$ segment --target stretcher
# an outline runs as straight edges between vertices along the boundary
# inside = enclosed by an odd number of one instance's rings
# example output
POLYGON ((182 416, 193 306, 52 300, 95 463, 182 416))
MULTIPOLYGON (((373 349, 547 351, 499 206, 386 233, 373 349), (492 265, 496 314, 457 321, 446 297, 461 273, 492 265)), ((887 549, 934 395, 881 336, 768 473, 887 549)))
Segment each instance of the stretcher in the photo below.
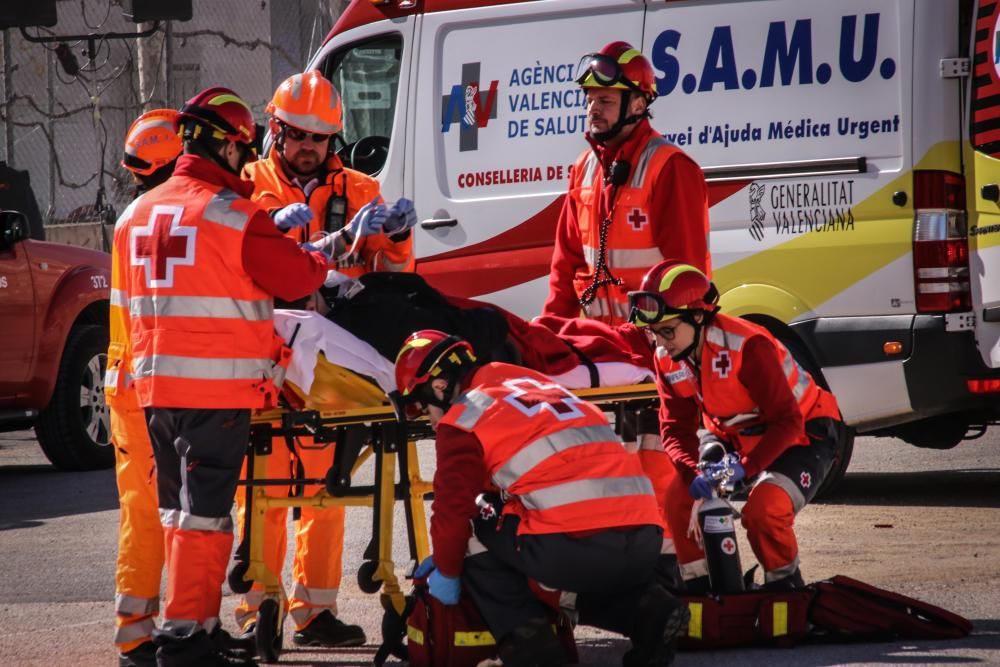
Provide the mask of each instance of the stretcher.
MULTIPOLYGON (((381 666, 390 654, 405 660, 404 635, 407 599, 395 574, 393 558, 394 510, 396 501, 403 503, 410 560, 418 563, 430 554, 425 505, 432 493, 432 483, 421 478, 416 442, 434 437, 427 420, 405 421, 394 391, 387 395, 379 385, 332 363, 319 354, 308 393, 289 382, 284 390, 287 400, 282 408, 253 414, 245 480, 241 483, 246 505, 241 539, 228 578, 230 588, 237 594, 247 593, 255 581, 263 586, 264 600, 257 613, 255 640, 261 661, 277 663, 282 651, 285 604, 280 575, 265 566, 264 516, 269 508, 361 506, 373 508, 371 537, 356 576, 360 590, 370 594, 379 593, 383 611, 382 642, 374 662, 381 666), (272 454, 276 440, 294 451, 297 438, 310 437, 317 447, 330 448, 330 466, 324 478, 266 478, 266 458, 272 454), (352 482, 355 472, 370 459, 374 459, 374 483, 355 486, 352 482), (268 486, 287 486, 297 489, 290 497, 267 496, 268 486), (306 485, 322 485, 322 490, 307 496, 302 492, 306 485)), ((621 425, 625 412, 647 406, 658 397, 655 384, 645 384, 572 390, 576 395, 617 415, 616 423, 621 425)))

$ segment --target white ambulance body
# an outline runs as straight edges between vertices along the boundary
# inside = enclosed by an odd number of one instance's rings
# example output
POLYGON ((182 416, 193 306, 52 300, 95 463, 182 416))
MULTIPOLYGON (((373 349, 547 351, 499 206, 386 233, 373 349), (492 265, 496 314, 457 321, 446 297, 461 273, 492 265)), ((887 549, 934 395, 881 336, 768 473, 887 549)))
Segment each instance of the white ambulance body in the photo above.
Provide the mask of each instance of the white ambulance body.
POLYGON ((1000 53, 996 50, 998 9, 993 2, 926 0, 797 0, 717 1, 557 0, 506 2, 495 0, 393 0, 386 5, 354 0, 309 66, 323 71, 344 94, 346 141, 356 167, 377 175, 387 198, 412 197, 421 216, 415 239, 420 273, 447 293, 491 301, 529 317, 537 314, 547 293, 554 229, 567 185, 568 168, 586 146, 584 97, 572 80, 579 57, 613 40, 627 40, 645 53, 656 70, 659 97, 652 106, 654 126, 703 165, 709 184, 713 273, 726 311, 765 324, 835 392, 847 421, 863 432, 897 435, 922 446, 949 447, 999 417, 1000 397, 1000 160, 1000 53))

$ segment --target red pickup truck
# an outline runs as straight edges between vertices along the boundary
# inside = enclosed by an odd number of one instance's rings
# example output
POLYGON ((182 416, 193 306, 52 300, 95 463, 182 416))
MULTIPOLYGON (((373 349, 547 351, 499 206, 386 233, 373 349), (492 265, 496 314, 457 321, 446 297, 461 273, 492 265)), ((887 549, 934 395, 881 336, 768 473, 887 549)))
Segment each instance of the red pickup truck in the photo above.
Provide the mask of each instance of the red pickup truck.
POLYGON ((34 426, 37 438, 47 458, 58 468, 68 470, 91 470, 113 466, 115 453, 110 445, 110 421, 103 390, 109 333, 110 255, 94 250, 29 239, 26 216, 16 211, 0 211, 0 431, 10 431, 34 426))

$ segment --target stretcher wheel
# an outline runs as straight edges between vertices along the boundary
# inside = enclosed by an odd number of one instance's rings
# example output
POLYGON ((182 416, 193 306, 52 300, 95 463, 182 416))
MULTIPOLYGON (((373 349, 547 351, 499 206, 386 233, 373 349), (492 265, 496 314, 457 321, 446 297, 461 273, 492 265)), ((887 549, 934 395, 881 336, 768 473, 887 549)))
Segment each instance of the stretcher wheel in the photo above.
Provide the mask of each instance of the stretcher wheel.
POLYGON ((283 620, 280 616, 278 601, 268 598, 261 603, 256 616, 255 640, 258 657, 265 663, 274 663, 278 662, 283 646, 283 620))
POLYGON ((236 562, 229 572, 228 577, 228 583, 231 590, 237 594, 245 594, 251 590, 254 581, 244 579, 249 567, 249 562, 236 562))
POLYGON ((377 569, 377 562, 373 561, 364 561, 359 567, 357 576, 358 586, 364 593, 371 594, 377 593, 380 589, 382 585, 382 581, 373 579, 377 569))

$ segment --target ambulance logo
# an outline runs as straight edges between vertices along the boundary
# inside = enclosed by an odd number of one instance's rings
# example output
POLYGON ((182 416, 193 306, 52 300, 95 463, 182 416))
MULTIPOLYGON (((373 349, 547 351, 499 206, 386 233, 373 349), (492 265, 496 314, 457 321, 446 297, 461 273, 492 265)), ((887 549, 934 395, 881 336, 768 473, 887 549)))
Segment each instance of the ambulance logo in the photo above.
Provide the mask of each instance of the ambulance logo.
POLYGON ((728 538, 723 539, 720 545, 721 550, 728 556, 732 556, 736 551, 737 546, 735 542, 731 537, 726 537, 728 538))
POLYGON ((724 379, 729 376, 732 366, 731 358, 728 351, 722 350, 712 361, 712 369, 720 378, 724 379))
POLYGON ((490 81, 488 90, 482 90, 480 75, 480 62, 462 64, 461 83, 453 85, 450 93, 442 97, 441 111, 442 115, 442 133, 449 132, 454 123, 459 123, 459 152, 478 150, 478 129, 487 127, 489 120, 497 118, 496 104, 499 80, 490 81))

